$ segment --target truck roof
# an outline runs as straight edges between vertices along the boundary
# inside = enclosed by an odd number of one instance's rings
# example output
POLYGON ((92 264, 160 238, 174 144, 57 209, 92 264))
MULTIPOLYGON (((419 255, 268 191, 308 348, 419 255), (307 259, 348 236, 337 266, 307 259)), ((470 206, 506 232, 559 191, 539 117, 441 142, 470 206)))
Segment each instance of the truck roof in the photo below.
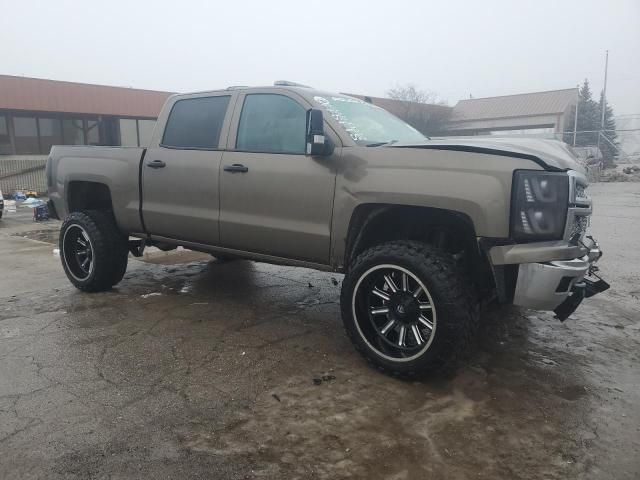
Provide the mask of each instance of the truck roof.
POLYGON ((267 89, 291 91, 295 91, 305 97, 310 98, 316 95, 320 95, 324 96, 329 95, 334 95, 349 96, 347 95, 338 93, 319 90, 312 87, 292 82, 284 81, 276 81, 273 85, 255 86, 250 86, 236 85, 227 87, 222 89, 206 90, 174 94, 177 97, 195 94, 219 93, 227 91, 243 90, 260 90, 267 89))

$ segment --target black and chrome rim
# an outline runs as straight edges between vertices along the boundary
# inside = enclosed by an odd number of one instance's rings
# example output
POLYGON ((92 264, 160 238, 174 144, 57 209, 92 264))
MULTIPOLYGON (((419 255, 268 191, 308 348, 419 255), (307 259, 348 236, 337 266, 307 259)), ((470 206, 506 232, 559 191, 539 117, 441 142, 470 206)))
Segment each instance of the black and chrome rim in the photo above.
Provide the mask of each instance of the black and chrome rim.
POLYGON ((423 283, 410 271, 397 265, 386 264, 373 267, 361 275, 354 289, 352 299, 352 312, 356 327, 363 340, 379 355, 394 362, 405 362, 413 360, 425 353, 431 345, 435 335, 437 319, 435 306, 431 294, 423 283))
POLYGON ((62 246, 62 255, 68 271, 74 278, 81 281, 86 279, 92 274, 94 266, 94 253, 92 244, 86 231, 80 225, 71 225, 66 230, 63 237, 62 246))

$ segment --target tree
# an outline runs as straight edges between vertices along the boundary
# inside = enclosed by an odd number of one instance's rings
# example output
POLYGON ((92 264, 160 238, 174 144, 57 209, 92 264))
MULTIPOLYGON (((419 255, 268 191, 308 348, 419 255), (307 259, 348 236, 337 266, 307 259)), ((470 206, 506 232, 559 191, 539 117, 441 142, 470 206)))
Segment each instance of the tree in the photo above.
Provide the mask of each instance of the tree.
POLYGON ((443 133, 451 113, 451 108, 447 106, 445 102, 440 101, 435 93, 422 90, 418 88, 413 84, 398 85, 388 90, 386 94, 388 98, 398 101, 391 112, 396 115, 427 136, 443 133))
MULTIPOLYGON (((582 147, 598 145, 598 138, 601 127, 601 112, 603 96, 601 93, 600 102, 596 102, 593 98, 588 79, 585 80, 579 91, 576 145, 582 147)), ((616 152, 615 143, 616 135, 614 131, 608 132, 602 134, 606 138, 600 138, 600 147, 605 164, 612 165, 616 152)), ((605 121, 604 130, 615 130, 615 122, 612 109, 607 103, 605 113, 605 121)), ((573 143, 573 122, 565 126, 565 141, 568 143, 573 143)))
POLYGON ((387 91, 387 97, 396 100, 425 104, 437 104, 437 96, 432 92, 428 92, 419 89, 413 84, 407 84, 405 85, 397 85, 396 87, 392 88, 387 91))
MULTIPOLYGON (((576 146, 592 146, 597 144, 597 134, 595 131, 599 130, 599 112, 597 103, 593 99, 588 79, 586 79, 579 91, 578 111, 578 115, 576 131, 579 132, 576 138, 576 146)), ((572 133, 574 124, 566 126, 572 133)))

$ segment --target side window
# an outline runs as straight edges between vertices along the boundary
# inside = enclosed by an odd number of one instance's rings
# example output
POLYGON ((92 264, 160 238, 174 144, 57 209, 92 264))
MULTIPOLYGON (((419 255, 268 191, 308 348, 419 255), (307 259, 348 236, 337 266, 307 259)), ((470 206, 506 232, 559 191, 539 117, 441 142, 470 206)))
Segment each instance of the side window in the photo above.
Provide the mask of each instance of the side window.
POLYGON ((291 98, 276 94, 250 94, 245 97, 239 124, 236 145, 236 149, 244 151, 301 154, 305 154, 306 114, 305 109, 291 98))
POLYGON ((230 96, 218 96, 214 97, 206 97, 178 100, 174 105, 168 118, 163 137, 162 145, 179 148, 210 149, 217 149, 221 130, 230 96))

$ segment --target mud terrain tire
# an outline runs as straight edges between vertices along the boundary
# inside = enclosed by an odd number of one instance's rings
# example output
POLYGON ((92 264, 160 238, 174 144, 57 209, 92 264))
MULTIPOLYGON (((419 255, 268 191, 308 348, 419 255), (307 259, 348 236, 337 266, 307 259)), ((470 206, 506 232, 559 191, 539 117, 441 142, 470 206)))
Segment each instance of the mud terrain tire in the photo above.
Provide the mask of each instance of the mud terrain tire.
POLYGON ((87 292, 97 292, 109 290, 123 278, 127 266, 128 256, 127 239, 119 230, 111 213, 100 211, 81 211, 73 212, 67 216, 61 227, 59 245, 61 262, 66 275, 74 286, 80 290, 87 292))
MULTIPOLYGON (((402 377, 414 377, 434 373, 439 374, 451 372, 470 349, 478 324, 478 306, 464 273, 459 268, 451 256, 432 246, 416 241, 394 241, 370 248, 359 255, 354 261, 344 279, 341 294, 341 312, 346 331, 357 350, 374 366, 386 373, 402 377), (395 268, 403 281, 403 271, 408 273, 406 287, 396 286, 408 303, 403 304, 402 310, 416 308, 408 304, 412 302, 411 296, 402 291, 412 293, 421 282, 428 292, 418 310, 419 315, 431 308, 435 311, 431 331, 426 328, 427 322, 413 324, 423 328, 423 335, 418 332, 412 335, 412 326, 406 318, 394 317, 398 303, 394 304, 393 288, 384 281, 386 291, 380 294, 392 298, 377 306, 391 311, 372 318, 370 300, 362 303, 361 295, 369 296, 375 282, 366 283, 371 275, 384 268, 395 268), (383 328, 376 326, 376 322, 391 323, 396 318, 396 325, 386 333, 399 339, 401 325, 405 325, 405 334, 409 344, 414 339, 415 349, 407 353, 399 348, 394 357, 393 345, 382 337, 383 328), (369 290, 355 292, 356 288, 363 289, 365 284, 369 290), (420 345, 418 337, 425 343, 420 345)), ((379 295, 382 289, 374 287, 379 295)))

